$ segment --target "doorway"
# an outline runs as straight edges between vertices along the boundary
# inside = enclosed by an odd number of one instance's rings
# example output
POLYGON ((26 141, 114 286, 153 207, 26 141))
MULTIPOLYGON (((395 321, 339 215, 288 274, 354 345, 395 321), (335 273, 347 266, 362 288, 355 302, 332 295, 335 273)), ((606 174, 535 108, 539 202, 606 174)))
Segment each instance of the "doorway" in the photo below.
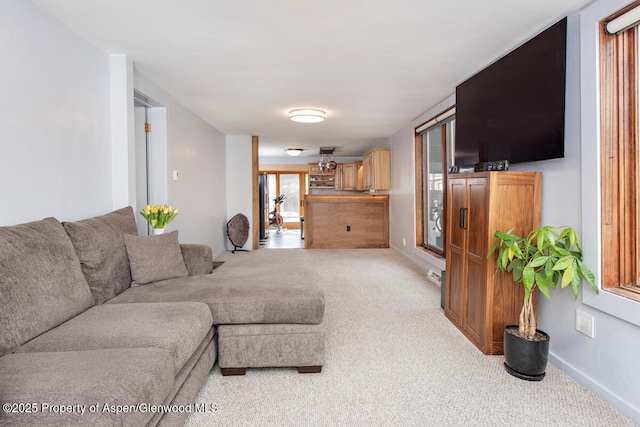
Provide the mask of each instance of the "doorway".
MULTIPOLYGON (((166 108, 161 104, 138 91, 134 89, 134 113, 136 204, 135 209, 139 212, 148 204, 157 204, 166 202, 168 188, 164 177, 167 169, 166 152, 166 108)), ((149 224, 136 214, 136 221, 139 235, 149 235, 151 230, 149 224)))
POLYGON ((306 191, 306 186, 307 172, 279 171, 269 171, 267 172, 260 172, 267 175, 267 180, 269 199, 269 212, 273 211, 275 207, 274 198, 280 195, 285 195, 283 203, 278 206, 278 210, 284 221, 279 232, 276 225, 270 225, 266 238, 260 241, 260 247, 267 248, 304 248, 304 243, 302 232, 302 228, 304 213, 304 199, 306 191))

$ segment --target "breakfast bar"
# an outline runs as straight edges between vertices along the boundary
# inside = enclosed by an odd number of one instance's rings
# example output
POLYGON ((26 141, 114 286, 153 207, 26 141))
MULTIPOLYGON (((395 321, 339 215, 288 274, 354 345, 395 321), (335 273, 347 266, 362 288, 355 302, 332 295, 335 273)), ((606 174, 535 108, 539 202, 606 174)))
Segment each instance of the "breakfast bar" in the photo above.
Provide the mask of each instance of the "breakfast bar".
POLYGON ((305 202, 305 248, 311 249, 338 248, 389 248, 389 195, 307 195, 305 202))

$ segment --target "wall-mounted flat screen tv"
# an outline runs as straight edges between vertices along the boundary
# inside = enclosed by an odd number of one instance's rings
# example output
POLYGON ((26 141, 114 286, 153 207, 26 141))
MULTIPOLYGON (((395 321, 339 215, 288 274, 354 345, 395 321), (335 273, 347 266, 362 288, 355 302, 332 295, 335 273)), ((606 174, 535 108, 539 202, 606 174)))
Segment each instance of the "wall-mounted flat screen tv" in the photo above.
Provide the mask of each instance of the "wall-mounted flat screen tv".
POLYGON ((566 61, 566 35, 567 19, 565 18, 456 87, 456 120, 455 163, 460 166, 481 162, 507 160, 511 163, 529 162, 564 157, 566 61))

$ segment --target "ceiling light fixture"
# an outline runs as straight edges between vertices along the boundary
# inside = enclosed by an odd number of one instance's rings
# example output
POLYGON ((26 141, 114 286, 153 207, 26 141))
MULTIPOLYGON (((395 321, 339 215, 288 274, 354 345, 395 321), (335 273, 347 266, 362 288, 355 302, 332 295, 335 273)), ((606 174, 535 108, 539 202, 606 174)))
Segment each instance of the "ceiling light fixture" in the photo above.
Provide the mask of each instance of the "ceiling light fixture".
POLYGON ((286 148, 285 151, 289 156, 295 157, 299 155, 303 152, 303 149, 297 148, 286 148))
POLYGON ((289 116, 292 121, 303 123, 316 123, 324 121, 326 116, 326 112, 322 110, 316 109, 304 108, 306 109, 294 109, 289 111, 289 116))

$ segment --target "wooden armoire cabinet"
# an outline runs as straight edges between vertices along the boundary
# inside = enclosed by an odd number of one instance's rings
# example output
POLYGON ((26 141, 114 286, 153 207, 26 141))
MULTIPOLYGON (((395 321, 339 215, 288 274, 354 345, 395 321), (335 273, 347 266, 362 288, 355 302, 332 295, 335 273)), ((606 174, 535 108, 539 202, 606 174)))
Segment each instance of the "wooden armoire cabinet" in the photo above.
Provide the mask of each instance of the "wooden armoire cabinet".
POLYGON ((484 354, 503 354, 503 329, 506 324, 517 324, 524 297, 522 285, 513 283, 512 276, 495 270, 495 253, 488 261, 487 254, 496 239, 492 236, 496 230, 507 231, 513 228, 516 234, 525 235, 540 225, 541 193, 541 172, 521 172, 501 171, 497 172, 483 172, 455 175, 449 175, 447 199, 446 254, 445 314, 484 354))

